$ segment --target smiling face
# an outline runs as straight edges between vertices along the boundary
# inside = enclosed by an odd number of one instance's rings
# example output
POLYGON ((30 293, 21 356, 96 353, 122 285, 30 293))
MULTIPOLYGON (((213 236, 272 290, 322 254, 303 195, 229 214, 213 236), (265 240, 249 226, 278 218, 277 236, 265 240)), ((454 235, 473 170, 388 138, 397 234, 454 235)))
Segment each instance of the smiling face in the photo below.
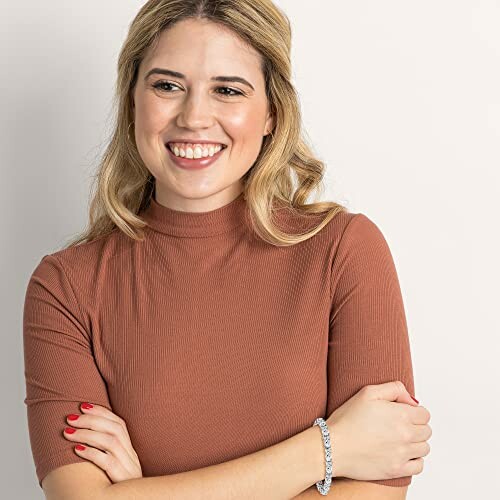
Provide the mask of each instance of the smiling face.
POLYGON ((263 139, 274 127, 269 110, 261 64, 260 55, 230 30, 206 20, 185 19, 163 32, 154 51, 150 49, 140 64, 137 83, 133 93, 136 144, 142 160, 156 180, 156 200, 161 204, 177 210, 194 211, 209 211, 229 203, 243 190, 242 177, 254 163, 260 151, 263 139), (210 165, 200 168, 190 168, 190 160, 194 167, 198 162, 184 158, 184 166, 180 166, 165 144, 176 139, 206 140, 227 145, 210 165), (240 77, 241 81, 216 81, 211 79, 221 77, 240 77), (150 72, 155 69, 170 70, 178 75, 150 72))

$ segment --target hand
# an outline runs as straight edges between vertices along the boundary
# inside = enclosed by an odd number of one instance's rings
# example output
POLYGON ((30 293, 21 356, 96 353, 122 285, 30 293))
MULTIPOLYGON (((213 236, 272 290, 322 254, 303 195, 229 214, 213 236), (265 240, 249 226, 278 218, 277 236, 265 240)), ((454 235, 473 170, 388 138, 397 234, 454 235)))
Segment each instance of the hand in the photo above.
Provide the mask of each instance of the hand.
POLYGON ((78 415, 78 419, 70 419, 76 415, 72 414, 66 417, 68 424, 77 428, 73 433, 63 432, 65 438, 76 443, 85 443, 86 447, 83 451, 74 448, 77 455, 92 462, 105 471, 113 483, 119 482, 130 479, 142 477, 142 471, 139 459, 132 445, 126 425, 124 420, 103 406, 95 405, 90 410, 81 405, 82 414, 78 415))
POLYGON ((377 385, 367 385, 331 414, 326 422, 331 433, 331 444, 333 468, 333 475, 359 480, 371 480, 388 479, 419 474, 423 469, 423 457, 431 451, 427 441, 433 432, 428 424, 430 412, 413 400, 402 382, 395 381, 377 385), (339 468, 335 468, 338 460, 339 468))

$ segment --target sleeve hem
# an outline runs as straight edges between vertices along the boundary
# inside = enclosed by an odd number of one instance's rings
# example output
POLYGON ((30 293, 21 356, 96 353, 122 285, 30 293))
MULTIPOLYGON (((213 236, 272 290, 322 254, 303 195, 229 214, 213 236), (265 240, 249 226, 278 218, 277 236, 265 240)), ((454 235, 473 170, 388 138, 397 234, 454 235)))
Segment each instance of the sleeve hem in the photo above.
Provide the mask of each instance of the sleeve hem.
MULTIPOLYGON (((68 450, 64 450, 50 457, 51 459, 40 462, 36 464, 36 472, 38 479, 39 486, 42 488, 42 482, 45 477, 53 470, 62 466, 80 462, 89 461, 76 454, 71 447, 72 456, 68 454, 68 450)), ((75 445, 78 443, 74 443, 75 445)))

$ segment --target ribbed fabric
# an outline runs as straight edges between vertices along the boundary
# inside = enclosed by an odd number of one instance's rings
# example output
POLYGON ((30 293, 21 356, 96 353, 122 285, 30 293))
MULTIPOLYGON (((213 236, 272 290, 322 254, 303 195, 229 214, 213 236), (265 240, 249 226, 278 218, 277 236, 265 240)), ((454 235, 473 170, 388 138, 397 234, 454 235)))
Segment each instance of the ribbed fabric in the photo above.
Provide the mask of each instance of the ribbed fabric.
MULTIPOLYGON (((321 415, 324 419, 365 385, 401 380, 414 395, 412 363, 404 308, 396 270, 386 240, 375 223, 362 213, 339 213, 323 230, 305 242, 289 247, 277 247, 260 241, 250 229, 246 201, 242 193, 230 203, 211 212, 195 213, 172 210, 153 201, 141 215, 149 224, 144 242, 136 242, 117 230, 105 237, 44 256, 33 272, 26 290, 23 323, 27 413, 31 446, 39 484, 49 471, 66 464, 88 461, 75 454, 72 442, 62 437, 68 413, 80 413, 79 404, 86 401, 105 406, 124 419, 145 476, 167 475, 228 461, 280 442, 307 428, 321 415)), ((282 229, 305 229, 287 213, 281 213, 282 229)), ((410 477, 371 482, 394 486, 409 485, 410 477)), ((335 436, 332 437, 333 464, 335 468, 335 436)), ((317 222, 312 215, 310 228, 317 222)))

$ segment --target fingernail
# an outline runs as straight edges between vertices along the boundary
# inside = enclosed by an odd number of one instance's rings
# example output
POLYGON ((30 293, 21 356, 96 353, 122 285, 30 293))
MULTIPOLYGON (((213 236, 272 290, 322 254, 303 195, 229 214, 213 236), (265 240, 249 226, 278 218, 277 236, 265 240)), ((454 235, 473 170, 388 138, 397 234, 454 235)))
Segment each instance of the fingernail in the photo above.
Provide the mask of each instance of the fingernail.
POLYGON ((77 430, 69 427, 67 427, 66 429, 65 427, 65 432, 69 434, 71 434, 75 432, 77 430))
POLYGON ((79 444, 75 446, 75 449, 81 451, 85 450, 87 448, 83 445, 79 444))
POLYGON ((73 421, 78 419, 79 417, 79 415, 75 414, 71 414, 67 416, 68 420, 69 420, 73 421))
POLYGON ((93 407, 93 405, 89 403, 83 403, 82 406, 82 408, 87 409, 92 409, 93 407))
POLYGON ((419 401, 415 398, 412 396, 411 396, 414 401, 418 404, 419 404, 419 401))

